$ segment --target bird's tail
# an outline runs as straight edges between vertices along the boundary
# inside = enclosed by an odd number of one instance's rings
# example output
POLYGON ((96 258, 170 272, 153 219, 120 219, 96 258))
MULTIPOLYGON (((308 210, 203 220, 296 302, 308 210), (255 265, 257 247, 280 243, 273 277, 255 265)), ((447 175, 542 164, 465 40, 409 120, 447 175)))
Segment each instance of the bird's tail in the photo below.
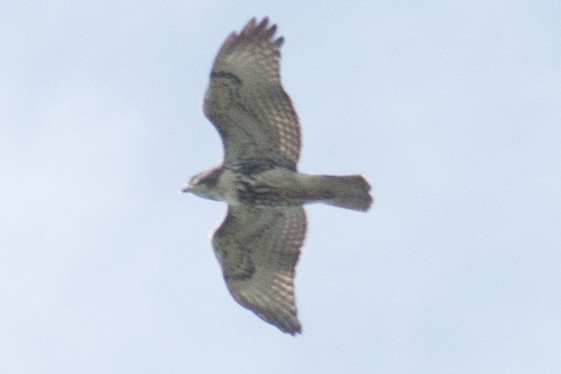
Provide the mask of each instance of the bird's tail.
POLYGON ((317 188, 321 189, 325 198, 321 200, 329 205, 361 211, 367 211, 373 202, 373 198, 369 193, 370 189, 370 185, 361 175, 341 176, 318 175, 313 177, 315 179, 314 184, 317 188))

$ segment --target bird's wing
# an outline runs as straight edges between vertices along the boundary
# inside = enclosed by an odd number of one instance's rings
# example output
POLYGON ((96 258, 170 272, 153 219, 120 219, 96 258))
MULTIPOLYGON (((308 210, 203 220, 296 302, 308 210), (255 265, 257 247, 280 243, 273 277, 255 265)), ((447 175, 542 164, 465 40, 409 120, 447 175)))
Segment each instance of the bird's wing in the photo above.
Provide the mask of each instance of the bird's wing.
POLYGON ((301 325, 297 318, 297 311, 295 303, 294 286, 295 268, 306 231, 306 219, 303 207, 262 208, 237 205, 230 206, 225 220, 213 235, 213 244, 216 255, 222 267, 226 283, 234 299, 243 306, 251 310, 265 321, 274 325, 284 332, 294 335, 301 332, 301 325))
POLYGON ((283 42, 283 37, 275 38, 276 25, 269 27, 267 17, 258 24, 254 17, 239 34, 233 32, 224 43, 215 60, 210 77, 210 83, 205 96, 204 112, 220 133, 225 150, 224 160, 226 164, 234 164, 244 161, 266 162, 294 169, 298 161, 301 147, 300 127, 297 116, 290 99, 282 87, 279 73, 280 48, 283 42))

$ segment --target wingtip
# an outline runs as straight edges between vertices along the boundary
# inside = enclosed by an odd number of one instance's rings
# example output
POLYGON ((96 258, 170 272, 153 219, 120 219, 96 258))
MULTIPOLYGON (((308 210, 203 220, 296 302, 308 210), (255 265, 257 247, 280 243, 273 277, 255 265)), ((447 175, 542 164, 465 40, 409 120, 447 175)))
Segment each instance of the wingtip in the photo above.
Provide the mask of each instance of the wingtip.
MULTIPOLYGON (((240 36, 254 33, 257 29, 257 34, 262 34, 267 35, 272 40, 278 28, 276 24, 271 24, 269 28, 270 18, 267 16, 265 16, 259 21, 257 17, 252 17, 243 28, 240 33, 240 36)), ((284 37, 279 37, 272 42, 277 46, 281 47, 284 41, 284 37)), ((239 36, 235 31, 232 36, 234 37, 239 36)))
MULTIPOLYGON (((259 24, 259 28, 266 28, 269 22, 269 18, 270 17, 267 16, 263 17, 263 18, 259 24)), ((273 26, 274 28, 274 25, 273 26)))
POLYGON ((297 329, 294 330, 290 332, 288 332, 291 336, 295 337, 302 334, 302 329, 300 325, 298 325, 297 329))
POLYGON ((282 332, 292 336, 295 337, 302 334, 302 329, 301 325, 299 321, 297 321, 293 324, 286 325, 282 324, 278 324, 271 321, 266 321, 269 323, 278 328, 282 332))

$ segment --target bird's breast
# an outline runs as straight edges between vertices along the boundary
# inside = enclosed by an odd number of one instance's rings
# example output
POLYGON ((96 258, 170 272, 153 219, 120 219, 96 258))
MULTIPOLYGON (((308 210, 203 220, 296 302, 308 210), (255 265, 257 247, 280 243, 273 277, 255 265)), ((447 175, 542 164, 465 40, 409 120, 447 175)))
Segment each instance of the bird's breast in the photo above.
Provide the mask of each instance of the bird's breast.
POLYGON ((217 183, 216 187, 224 201, 230 204, 239 204, 238 191, 237 193, 238 188, 237 185, 239 184, 237 175, 231 170, 225 169, 221 174, 217 183))

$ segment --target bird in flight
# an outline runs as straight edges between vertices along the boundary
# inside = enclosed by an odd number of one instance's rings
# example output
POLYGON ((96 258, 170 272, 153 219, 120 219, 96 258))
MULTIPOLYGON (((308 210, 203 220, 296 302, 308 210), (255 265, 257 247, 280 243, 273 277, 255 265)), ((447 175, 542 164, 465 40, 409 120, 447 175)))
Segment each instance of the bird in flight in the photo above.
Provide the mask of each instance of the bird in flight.
POLYGON ((183 190, 204 198, 226 202, 228 206, 227 216, 211 238, 215 254, 222 268, 225 281, 230 292, 237 302, 280 330, 291 335, 302 332, 298 318, 294 292, 295 269, 306 232, 306 218, 303 204, 317 202, 360 211, 368 210, 373 200, 369 193, 370 186, 361 175, 337 176, 305 174, 296 171, 301 149, 300 125, 291 101, 281 84, 279 66, 282 37, 275 37, 276 25, 269 26, 268 17, 258 22, 253 17, 240 33, 233 32, 223 44, 214 62, 204 102, 204 113, 220 133, 224 149, 224 157, 221 165, 193 177, 183 190))

